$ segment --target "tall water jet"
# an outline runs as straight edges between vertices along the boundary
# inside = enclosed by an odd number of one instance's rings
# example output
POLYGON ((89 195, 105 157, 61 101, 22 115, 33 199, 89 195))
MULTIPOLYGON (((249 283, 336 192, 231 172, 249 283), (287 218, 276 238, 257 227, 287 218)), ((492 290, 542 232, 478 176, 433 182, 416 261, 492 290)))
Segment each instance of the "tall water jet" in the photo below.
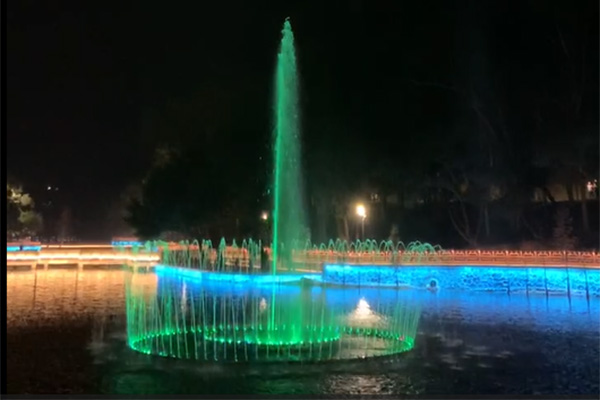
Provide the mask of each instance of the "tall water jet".
POLYGON ((274 134, 274 144, 273 219, 272 256, 271 272, 275 275, 279 259, 289 264, 292 247, 301 239, 304 232, 305 224, 301 169, 299 89, 293 31, 288 17, 284 22, 275 75, 274 134))

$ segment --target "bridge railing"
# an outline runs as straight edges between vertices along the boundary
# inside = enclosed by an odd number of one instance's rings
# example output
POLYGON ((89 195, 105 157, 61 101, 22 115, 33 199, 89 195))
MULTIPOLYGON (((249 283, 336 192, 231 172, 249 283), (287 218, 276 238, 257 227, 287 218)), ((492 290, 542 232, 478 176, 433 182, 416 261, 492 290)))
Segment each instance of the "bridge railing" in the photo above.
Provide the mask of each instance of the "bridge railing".
MULTIPOLYGON (((552 267, 569 267, 600 268, 600 254, 595 252, 539 251, 521 251, 445 250, 434 252, 421 252, 403 251, 393 252, 383 251, 361 252, 352 252, 325 250, 297 250, 292 253, 292 260, 297 265, 315 266, 325 264, 337 264, 341 263, 357 265, 397 265, 426 266, 430 265, 445 266, 496 266, 529 267, 537 266, 552 267)), ((247 268, 251 265, 255 268, 260 267, 260 255, 241 248, 211 249, 200 250, 196 247, 185 248, 181 246, 174 246, 169 248, 169 260, 162 260, 168 264, 201 268, 215 269, 213 266, 220 262, 221 266, 247 268)), ((271 250, 265 247, 264 252, 268 259, 271 260, 271 250)))
POLYGON ((466 266, 470 265, 477 266, 535 266, 562 267, 566 266, 575 267, 600 268, 600 254, 595 252, 539 251, 492 251, 470 250, 463 251, 445 250, 434 252, 409 252, 405 251, 393 252, 344 252, 313 250, 295 252, 295 261, 307 263, 335 263, 389 265, 427 265, 466 266))
POLYGON ((128 263, 132 262, 137 263, 158 263, 160 259, 159 255, 155 252, 149 252, 136 250, 132 249, 118 250, 100 245, 79 246, 73 245, 67 246, 42 246, 41 250, 37 251, 27 251, 11 252, 7 253, 7 265, 14 265, 29 264, 27 265, 44 264, 113 264, 128 263))
MULTIPOLYGON (((479 250, 442 250, 433 252, 389 251, 368 251, 364 252, 325 250, 297 250, 292 253, 292 259, 296 265, 305 265, 313 269, 324 264, 342 263, 360 265, 428 265, 451 266, 501 266, 524 267, 534 266, 555 267, 576 267, 600 269, 600 252, 564 251, 501 251, 479 250)), ((186 267, 214 269, 260 269, 262 253, 271 261, 271 253, 270 248, 221 246, 215 248, 194 244, 186 245, 170 243, 164 248, 137 247, 115 248, 109 245, 42 245, 40 251, 29 251, 7 252, 7 263, 25 262, 92 261, 145 260, 186 267)))

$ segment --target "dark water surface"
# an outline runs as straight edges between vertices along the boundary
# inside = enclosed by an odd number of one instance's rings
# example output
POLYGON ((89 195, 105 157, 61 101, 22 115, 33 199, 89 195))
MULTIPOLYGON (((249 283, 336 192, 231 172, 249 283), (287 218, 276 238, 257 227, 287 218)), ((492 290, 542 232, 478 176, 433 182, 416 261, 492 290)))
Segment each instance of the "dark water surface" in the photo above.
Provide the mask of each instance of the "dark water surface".
MULTIPOLYGON (((7 277, 7 374, 8 393, 188 394, 212 393, 221 394, 547 394, 599 394, 600 299, 493 294, 453 293, 448 291, 418 293, 423 309, 415 348, 411 352, 391 358, 336 363, 325 365, 204 365, 192 362, 151 357, 133 352, 126 346, 125 323, 125 277, 123 271, 52 269, 48 271, 8 272, 7 277)), ((344 295, 337 298, 369 297, 374 291, 344 289, 344 295)))

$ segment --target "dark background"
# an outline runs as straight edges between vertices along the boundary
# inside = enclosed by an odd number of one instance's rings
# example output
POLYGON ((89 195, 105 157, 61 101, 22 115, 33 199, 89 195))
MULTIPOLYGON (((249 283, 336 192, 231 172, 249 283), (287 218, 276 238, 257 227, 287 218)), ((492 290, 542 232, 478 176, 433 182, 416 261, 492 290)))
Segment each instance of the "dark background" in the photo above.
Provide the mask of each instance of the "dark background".
MULTIPOLYGON (((108 238, 115 233, 111 215, 127 187, 140 182, 150 169, 156 148, 166 139, 157 129, 156 117, 175 102, 190 104, 191 134, 206 135, 206 126, 215 126, 215 132, 230 131, 247 156, 243 162, 233 156, 231 166, 255 174, 269 169, 272 77, 282 22, 289 15, 296 37, 302 88, 304 140, 308 177, 328 168, 327 157, 339 152, 347 174, 360 175, 385 159, 396 169, 410 171, 415 158, 427 158, 425 147, 451 139, 460 147, 460 133, 473 127, 469 103, 462 94, 475 87, 479 97, 494 113, 501 111, 514 139, 534 148, 547 139, 568 141, 569 122, 558 117, 551 105, 567 102, 571 79, 569 57, 587 72, 577 127, 598 135, 598 3, 594 1, 401 1, 193 2, 182 7, 156 2, 61 2, 20 0, 7 2, 7 138, 8 174, 23 183, 40 204, 49 185, 61 187, 57 202, 72 209, 79 237, 86 239, 108 238), (542 120, 546 128, 541 132, 535 129, 542 120), (564 44, 570 49, 565 57, 564 44)), ((228 158, 227 143, 212 150, 228 158)))

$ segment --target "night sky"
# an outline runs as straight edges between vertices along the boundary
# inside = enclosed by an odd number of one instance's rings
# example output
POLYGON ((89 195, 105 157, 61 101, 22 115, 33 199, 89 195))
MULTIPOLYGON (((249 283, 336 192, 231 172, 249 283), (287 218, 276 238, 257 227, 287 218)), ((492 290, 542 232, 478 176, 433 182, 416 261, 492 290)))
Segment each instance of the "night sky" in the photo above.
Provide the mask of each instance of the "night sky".
POLYGON ((155 144, 147 133, 153 114, 175 99, 202 97, 216 115, 236 115, 248 129, 247 135, 256 142, 257 157, 268 141, 273 67, 283 18, 290 16, 296 36, 301 75, 306 148, 321 140, 350 140, 362 145, 365 161, 374 158, 384 141, 405 142, 411 136, 425 137, 442 123, 451 126, 459 117, 461 104, 454 94, 414 82, 435 82, 463 88, 475 81, 487 96, 496 96, 515 110, 516 124, 526 127, 532 122, 522 112, 534 98, 552 98, 560 89, 561 65, 557 29, 577 46, 585 42, 585 66, 590 70, 584 117, 597 124, 598 98, 598 4, 594 1, 401 1, 195 2, 196 6, 175 7, 163 2, 55 2, 16 0, 7 3, 7 139, 8 173, 33 188, 59 184, 81 219, 93 222, 103 214, 97 211, 121 194, 127 185, 139 182, 149 167, 155 144), (339 137, 326 139, 312 127, 336 123, 344 127, 339 137), (232 114, 222 113, 223 103, 237 111, 232 114))

